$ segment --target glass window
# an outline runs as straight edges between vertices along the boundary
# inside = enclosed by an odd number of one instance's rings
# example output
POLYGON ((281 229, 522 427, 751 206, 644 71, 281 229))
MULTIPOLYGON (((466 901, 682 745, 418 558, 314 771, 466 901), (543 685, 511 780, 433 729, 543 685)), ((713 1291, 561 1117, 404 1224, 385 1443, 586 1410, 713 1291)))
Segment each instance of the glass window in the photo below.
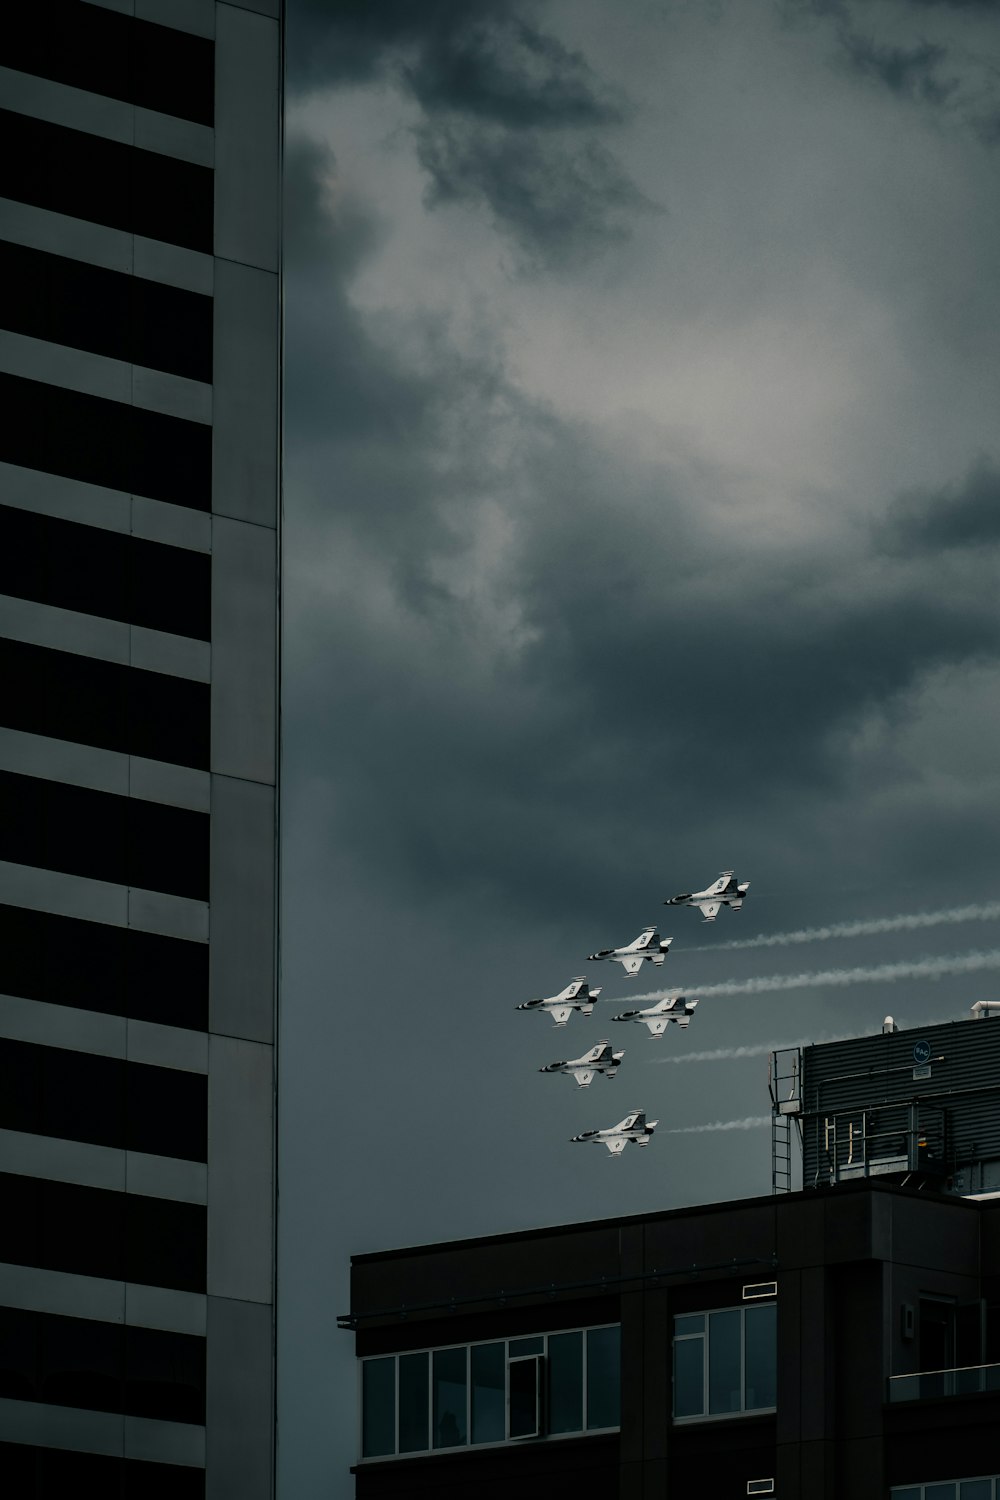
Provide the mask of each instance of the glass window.
POLYGON ((540 1394, 540 1372, 541 1356, 535 1355, 510 1360, 508 1368, 509 1392, 509 1437, 514 1438, 534 1437, 540 1435, 541 1427, 540 1394))
POLYGON ((364 1360, 362 1367, 362 1457, 377 1457, 394 1454, 395 1447, 395 1357, 364 1360))
POLYGON ((422 1352, 399 1356, 399 1431, 398 1448, 401 1453, 424 1451, 429 1447, 428 1427, 429 1423, 429 1392, 428 1353, 422 1352))
POLYGON ((742 1407, 741 1374, 741 1308, 711 1313, 709 1319, 709 1412, 715 1414, 739 1411, 742 1407))
POLYGON ((446 1448, 464 1445, 467 1439, 466 1422, 467 1390, 467 1348, 439 1350, 433 1352, 433 1448, 446 1448))
POLYGON ((729 1415, 745 1411, 774 1409, 776 1402, 776 1303, 716 1310, 700 1315, 683 1315, 674 1319, 674 1418, 729 1415))
POLYGON ((956 1500, 957 1485, 953 1482, 924 1485, 924 1500, 956 1500))
POLYGON ((907 1488, 894 1488, 890 1493, 894 1500, 921 1500, 921 1492, 919 1487, 909 1487, 907 1488))
POLYGON ((776 1304, 746 1308, 744 1316, 744 1378, 745 1390, 744 1405, 747 1410, 775 1407, 776 1403, 776 1304))
POLYGON ((503 1441, 506 1435, 505 1422, 506 1395, 505 1391, 506 1369, 505 1346, 503 1342, 473 1346, 470 1350, 471 1380, 471 1443, 489 1443, 503 1441))
POLYGON ((993 1493, 992 1480, 985 1478, 961 1482, 959 1486, 959 1500, 993 1500, 993 1493))
POLYGON ((509 1355, 511 1359, 529 1355, 540 1354, 544 1353, 544 1336, 533 1336, 509 1341, 508 1347, 509 1355))
POLYGON ((620 1420, 620 1326, 587 1330, 586 1354, 587 1362, 587 1429, 619 1426, 620 1420))
POLYGON ((548 1336, 548 1429, 550 1433, 578 1432, 583 1429, 583 1333, 579 1331, 548 1336))
POLYGON ((704 1340, 701 1336, 674 1340, 674 1417, 698 1416, 704 1414, 704 1340))

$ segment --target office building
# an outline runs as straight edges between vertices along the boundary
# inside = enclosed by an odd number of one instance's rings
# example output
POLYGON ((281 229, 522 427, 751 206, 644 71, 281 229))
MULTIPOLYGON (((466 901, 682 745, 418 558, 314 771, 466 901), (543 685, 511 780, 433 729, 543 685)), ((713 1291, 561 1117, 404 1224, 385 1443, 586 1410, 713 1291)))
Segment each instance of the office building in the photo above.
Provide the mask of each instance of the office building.
POLYGON ((352 1260, 351 1312, 340 1321, 354 1332, 359 1366, 358 1500, 454 1496, 639 1500, 771 1496, 787 1500, 1000 1500, 1000 1193, 962 1193, 962 1174, 990 1172, 970 1131, 978 1118, 987 1157, 996 1145, 982 1099, 997 1090, 1000 1028, 964 1022, 807 1049, 795 1072, 801 1091, 776 1093, 777 1122, 800 1115, 816 1185, 745 1200, 360 1256, 352 1260))
POLYGON ((274 1493, 274 1118, 279 408, 281 0, 15 0, 5 9, 0 48, 0 659, 0 1066, 0 1491, 22 1500, 78 1493, 174 1500, 263 1500, 274 1493))

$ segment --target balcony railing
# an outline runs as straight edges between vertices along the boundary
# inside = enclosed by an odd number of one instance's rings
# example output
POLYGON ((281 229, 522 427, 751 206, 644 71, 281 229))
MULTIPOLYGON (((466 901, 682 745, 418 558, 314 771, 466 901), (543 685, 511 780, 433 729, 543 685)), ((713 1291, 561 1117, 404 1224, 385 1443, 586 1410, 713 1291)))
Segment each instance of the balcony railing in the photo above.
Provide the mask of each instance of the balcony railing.
POLYGON ((1000 1363, 916 1373, 889 1377, 887 1398, 890 1403, 895 1403, 955 1396, 963 1396, 988 1392, 1000 1392, 1000 1363))

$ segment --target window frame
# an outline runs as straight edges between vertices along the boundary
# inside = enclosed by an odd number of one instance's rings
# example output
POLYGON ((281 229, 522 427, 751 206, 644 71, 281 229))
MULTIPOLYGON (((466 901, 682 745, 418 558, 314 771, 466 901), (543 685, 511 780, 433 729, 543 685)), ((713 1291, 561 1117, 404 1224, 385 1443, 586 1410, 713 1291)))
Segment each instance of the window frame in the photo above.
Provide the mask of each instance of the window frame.
POLYGON ((772 1304, 777 1310, 777 1296, 773 1295, 769 1298, 753 1298, 735 1305, 690 1310, 674 1314, 674 1327, 678 1318, 702 1316, 705 1322, 703 1331, 681 1334, 672 1333, 670 1344, 671 1397, 671 1423, 676 1426, 737 1420, 775 1413, 777 1408, 776 1404, 747 1408, 746 1403, 746 1316, 749 1310, 772 1304), (734 1312, 739 1314, 740 1343, 740 1406, 736 1410, 724 1412, 710 1412, 708 1408, 710 1396, 710 1362, 709 1358, 710 1336, 708 1320, 713 1314, 734 1312), (699 1339, 702 1344, 702 1412, 683 1415, 676 1415, 676 1363, 675 1350, 678 1343, 689 1343, 699 1339))
POLYGON ((404 1349, 363 1356, 357 1359, 357 1407, 356 1464, 363 1465, 426 1457, 440 1458, 455 1453, 517 1447, 527 1442, 555 1442, 620 1432, 620 1422, 612 1426, 588 1427, 588 1333, 606 1329, 621 1329, 620 1321, 555 1329, 532 1335, 503 1336, 414 1349, 404 1349), (574 1332, 581 1332, 582 1427, 578 1430, 550 1434, 546 1431, 547 1417, 548 1338, 574 1332), (433 1408, 433 1355, 454 1349, 466 1351, 466 1441, 447 1447, 434 1447, 433 1408), (504 1414, 505 1436, 500 1440, 478 1443, 472 1442, 472 1349, 497 1344, 504 1346, 504 1414), (364 1367, 368 1361, 388 1358, 394 1359, 394 1450, 390 1453, 368 1456, 363 1455, 364 1421, 364 1367), (428 1362, 427 1448, 400 1451, 400 1358, 416 1354, 424 1354, 428 1362), (510 1363, 533 1360, 537 1367, 537 1394, 540 1430, 536 1435, 510 1436, 510 1363), (511 1355, 510 1348, 531 1338, 542 1340, 542 1349, 534 1353, 523 1351, 511 1355))

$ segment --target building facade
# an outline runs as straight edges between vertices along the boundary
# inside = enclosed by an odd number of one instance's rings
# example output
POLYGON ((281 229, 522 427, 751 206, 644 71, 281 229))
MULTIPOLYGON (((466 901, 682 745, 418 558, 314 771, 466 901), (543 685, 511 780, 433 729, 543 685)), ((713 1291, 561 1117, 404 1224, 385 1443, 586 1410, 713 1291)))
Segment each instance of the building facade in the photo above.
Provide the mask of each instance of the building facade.
POLYGON ((1000 1500, 1000 1199, 949 1196, 875 1177, 793 1193, 608 1221, 355 1257, 352 1262, 352 1307, 342 1324, 355 1331, 361 1416, 356 1483, 359 1500, 460 1496, 546 1500, 555 1492, 584 1500, 767 1496, 789 1500, 1000 1500))
POLYGON ((281 0, 19 0, 5 11, 0 48, 0 659, 0 1068, 0 1490, 19 1499, 71 1494, 257 1500, 273 1495, 277 684, 279 472, 281 0))

